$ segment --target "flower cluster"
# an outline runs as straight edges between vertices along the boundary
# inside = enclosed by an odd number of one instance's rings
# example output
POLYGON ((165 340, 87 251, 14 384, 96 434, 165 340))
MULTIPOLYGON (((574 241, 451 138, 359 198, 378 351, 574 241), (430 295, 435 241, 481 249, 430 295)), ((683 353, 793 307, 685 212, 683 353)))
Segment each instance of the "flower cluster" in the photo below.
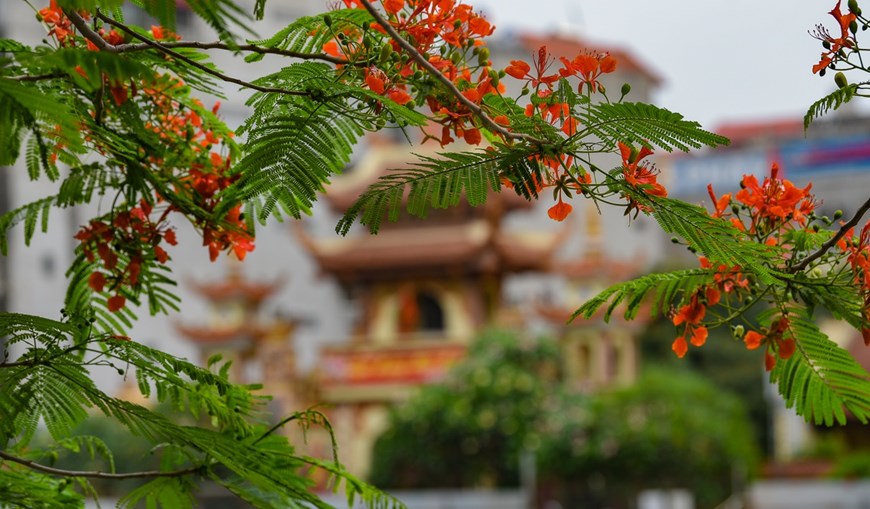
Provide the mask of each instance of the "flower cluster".
POLYGON ((856 47, 857 43, 854 34, 857 29, 857 15, 852 11, 844 14, 841 10, 841 1, 838 0, 836 5, 829 13, 836 20, 838 37, 834 37, 824 26, 818 25, 812 35, 821 41, 825 50, 821 55, 820 61, 812 67, 812 73, 824 75, 824 70, 840 59, 845 57, 844 50, 856 47))
POLYGON ((747 331, 744 337, 744 342, 747 348, 751 350, 757 349, 763 345, 767 346, 765 357, 765 366, 768 371, 773 369, 777 361, 777 357, 784 360, 789 359, 793 354, 796 347, 796 343, 790 331, 790 323, 788 317, 784 315, 777 320, 763 333, 755 331, 747 331))
MULTIPOLYGON (((710 184, 707 188, 714 209, 708 213, 714 218, 727 220, 751 241, 786 250, 792 238, 791 232, 808 229, 808 224, 814 213, 816 203, 809 185, 804 188, 798 188, 791 182, 779 177, 780 168, 773 163, 770 174, 760 184, 754 175, 744 175, 740 189, 734 196, 730 193, 717 197, 710 184)), ((672 317, 674 325, 684 327, 682 334, 674 341, 672 348, 678 356, 683 357, 688 349, 688 343, 701 347, 708 335, 703 321, 708 307, 719 303, 723 296, 729 296, 728 302, 750 300, 744 298, 759 290, 752 287, 741 266, 715 265, 705 257, 700 257, 701 268, 712 272, 713 283, 702 286, 692 291, 686 301, 672 317)), ((795 341, 790 332, 788 318, 784 314, 769 327, 745 332, 743 325, 737 329, 747 348, 754 349, 767 345, 765 364, 768 370, 773 369, 777 358, 788 359, 795 350, 795 341)))
MULTIPOLYGON (((493 33, 494 27, 469 5, 451 0, 383 0, 382 5, 390 26, 402 35, 435 68, 451 81, 467 100, 479 106, 486 95, 505 90, 498 83, 498 75, 490 68, 489 53, 481 39, 493 33), (476 65, 469 65, 467 55, 469 51, 478 58, 476 65)), ((397 42, 384 37, 385 29, 376 23, 370 26, 345 28, 322 48, 328 54, 345 58, 350 62, 365 61, 370 63, 361 69, 342 69, 347 73, 361 72, 364 84, 372 91, 402 105, 410 103, 414 100, 410 92, 425 74, 417 62, 403 54, 397 42), (372 44, 378 55, 376 59, 371 58, 372 44)), ((434 121, 442 125, 441 137, 428 136, 440 141, 442 146, 455 141, 454 135, 470 144, 479 144, 482 139, 472 111, 452 94, 428 90, 419 95, 418 102, 427 104, 434 115, 434 121)), ((365 8, 357 0, 342 0, 347 8, 365 8)))
MULTIPOLYGON (((652 150, 645 146, 637 149, 619 141, 618 146, 621 154, 623 177, 626 183, 633 188, 646 194, 658 197, 667 197, 667 190, 657 180, 658 173, 656 169, 643 159, 653 154, 652 150)), ((637 215, 640 211, 649 212, 648 207, 640 204, 629 196, 626 212, 627 215, 634 209, 637 215)))
POLYGON ((107 300, 107 306, 110 311, 117 311, 124 307, 126 302, 125 289, 138 287, 143 264, 150 262, 165 264, 169 261, 169 255, 160 245, 163 241, 170 245, 176 245, 177 241, 174 229, 170 228, 166 220, 171 208, 165 208, 154 221, 151 217, 153 206, 142 199, 138 205, 124 211, 116 212, 113 217, 92 220, 89 225, 81 228, 73 238, 80 241, 82 250, 88 261, 93 262, 99 259, 102 265, 101 269, 92 273, 89 278, 89 285, 93 291, 100 293, 107 291, 115 294, 107 300))
MULTIPOLYGON (((854 283, 858 287, 863 300, 862 314, 865 321, 870 324, 870 223, 866 223, 859 235, 855 235, 852 228, 838 241, 837 246, 841 252, 845 253, 847 262, 852 270, 854 283)), ((870 327, 864 326, 861 331, 865 344, 870 347, 870 327)))

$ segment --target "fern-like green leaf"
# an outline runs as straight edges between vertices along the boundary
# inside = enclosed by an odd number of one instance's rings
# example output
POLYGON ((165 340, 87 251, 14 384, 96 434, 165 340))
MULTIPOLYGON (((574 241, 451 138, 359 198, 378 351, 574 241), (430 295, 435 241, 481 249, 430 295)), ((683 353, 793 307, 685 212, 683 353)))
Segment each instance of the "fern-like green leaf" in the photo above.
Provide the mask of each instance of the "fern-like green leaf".
POLYGON ((685 120, 682 115, 650 104, 625 102, 627 103, 603 103, 593 104, 581 114, 581 124, 583 128, 575 135, 579 138, 592 134, 603 140, 615 140, 648 146, 656 146, 671 152, 674 148, 684 151, 705 146, 720 146, 729 144, 728 139, 705 130, 697 122, 685 120))
POLYGON ((846 424, 846 411, 865 424, 870 420, 870 395, 867 391, 870 376, 848 352, 838 346, 820 331, 816 324, 799 309, 792 309, 789 313, 789 330, 797 345, 795 353, 787 360, 779 359, 771 374, 771 381, 776 383, 789 408, 794 407, 797 413, 809 421, 830 426, 835 423, 846 424))
POLYGON ((870 82, 865 82, 860 84, 852 83, 838 89, 826 96, 813 103, 808 110, 804 117, 804 129, 808 129, 813 120, 820 117, 830 111, 835 110, 852 99, 858 91, 860 85, 865 85, 870 84, 870 82))
MULTIPOLYGON (((747 240, 744 234, 729 222, 712 216, 702 207, 667 198, 657 198, 650 202, 654 217, 664 231, 685 239, 689 246, 707 257, 713 264, 723 264, 730 267, 739 266, 741 270, 753 273, 762 283, 769 284, 775 283, 775 277, 787 277, 783 274, 775 273, 770 267, 771 263, 779 254, 775 248, 747 240)), ((626 193, 633 193, 631 189, 626 189, 626 193)), ((638 200, 645 200, 643 196, 638 196, 638 200)))
MULTIPOLYGON (((256 111, 240 131, 248 136, 249 142, 244 148, 242 158, 234 169, 242 176, 223 196, 226 207, 240 201, 255 202, 249 210, 256 210, 260 221, 280 211, 296 217, 309 212, 318 191, 322 191, 331 176, 341 172, 348 163, 354 145, 363 133, 376 129, 375 118, 360 114, 351 106, 362 100, 374 99, 371 91, 341 83, 331 67, 320 63, 304 62, 292 65, 260 80, 258 84, 292 90, 305 91, 309 96, 256 95, 250 102, 256 111)), ((426 121, 423 116, 380 96, 375 97, 400 123, 419 125, 426 121)), ((216 214, 227 212, 221 209, 216 214)))
MULTIPOLYGON (((342 9, 328 13, 332 25, 328 27, 324 20, 327 14, 299 18, 288 26, 267 39, 248 41, 252 44, 294 52, 307 53, 320 53, 325 44, 347 29, 358 30, 365 22, 372 23, 372 17, 368 12, 362 9, 342 9)), ((259 59, 263 56, 252 56, 248 60, 259 59)))
POLYGON ((647 295, 652 292, 653 297, 651 313, 654 318, 658 313, 665 313, 681 293, 687 293, 712 281, 712 276, 706 271, 698 269, 689 269, 663 273, 654 273, 636 279, 611 286, 586 302, 572 314, 570 321, 580 317, 588 319, 596 315, 603 306, 608 305, 602 317, 607 323, 619 304, 626 303, 624 316, 627 321, 636 318, 637 314, 647 295))
POLYGON ((383 219, 396 220, 407 196, 407 212, 420 217, 425 217, 429 207, 444 208, 457 205, 464 197, 472 207, 485 203, 488 193, 500 189, 500 171, 498 163, 504 159, 485 150, 465 153, 445 153, 439 158, 423 157, 410 168, 383 176, 367 190, 345 214, 336 227, 336 231, 342 235, 346 234, 357 217, 373 232, 377 232, 383 219))

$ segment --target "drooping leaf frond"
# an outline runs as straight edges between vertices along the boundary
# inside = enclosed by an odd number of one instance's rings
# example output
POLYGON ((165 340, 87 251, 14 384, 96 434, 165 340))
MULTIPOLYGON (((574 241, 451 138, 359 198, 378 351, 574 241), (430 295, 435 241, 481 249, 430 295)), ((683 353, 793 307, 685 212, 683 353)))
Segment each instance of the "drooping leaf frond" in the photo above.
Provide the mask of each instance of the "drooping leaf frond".
POLYGON ((652 317, 666 313, 680 295, 712 281, 712 276, 706 271, 698 269, 689 269, 663 273, 654 273, 629 281, 611 286, 586 302, 572 314, 570 321, 580 317, 588 319, 596 315, 603 306, 607 305, 602 318, 605 322, 609 321, 613 313, 621 303, 625 303, 624 319, 629 320, 634 319, 644 303, 646 296, 652 294, 651 309, 652 317))
POLYGON ((685 239, 689 246, 707 257, 713 264, 723 264, 729 267, 737 266, 744 271, 754 273, 763 283, 770 284, 774 282, 774 275, 767 264, 777 256, 777 249, 747 240, 742 232, 727 221, 713 217, 702 207, 677 200, 666 198, 657 198, 651 202, 654 217, 664 231, 685 239))
POLYGON ((728 139, 705 130, 697 122, 685 120, 682 115, 650 104, 624 102, 626 103, 600 103, 591 105, 581 116, 582 129, 577 136, 594 135, 604 140, 616 140, 653 147, 658 147, 670 152, 675 149, 686 151, 704 146, 720 146, 729 144, 728 139))
POLYGON ((278 210, 295 217, 309 211, 319 191, 323 190, 330 177, 341 172, 349 161, 353 146, 363 133, 377 128, 373 118, 356 112, 354 107, 357 102, 378 99, 400 125, 421 125, 425 119, 422 115, 366 90, 342 83, 329 66, 312 61, 292 65, 259 81, 258 84, 301 92, 302 96, 256 95, 250 102, 256 111, 240 131, 250 138, 235 169, 240 175, 239 181, 225 193, 225 203, 252 202, 257 218, 263 221, 278 210))
POLYGON ((870 82, 860 83, 861 84, 852 83, 836 90, 812 104, 805 115, 803 120, 804 124, 804 130, 808 129, 813 120, 820 117, 830 111, 835 110, 852 99, 858 91, 859 85, 865 85, 870 84, 870 82))
POLYGON ((500 186, 498 162, 503 158, 486 151, 463 153, 447 153, 438 158, 430 157, 420 157, 420 162, 414 163, 411 168, 386 175, 373 184, 344 215, 336 227, 336 232, 344 236, 357 218, 373 232, 377 232, 383 219, 396 220, 406 199, 408 212, 419 217, 424 217, 430 207, 443 208, 457 205, 463 197, 470 205, 475 206, 485 203, 489 191, 499 191, 500 186))
POLYGON ((866 390, 870 376, 848 352, 829 339, 801 309, 791 309, 788 315, 790 332, 793 336, 797 346, 795 353, 787 360, 779 359, 771 374, 771 381, 776 383, 788 407, 792 407, 808 421, 830 426, 836 423, 845 424, 847 419, 846 411, 865 424, 870 420, 870 395, 866 390))

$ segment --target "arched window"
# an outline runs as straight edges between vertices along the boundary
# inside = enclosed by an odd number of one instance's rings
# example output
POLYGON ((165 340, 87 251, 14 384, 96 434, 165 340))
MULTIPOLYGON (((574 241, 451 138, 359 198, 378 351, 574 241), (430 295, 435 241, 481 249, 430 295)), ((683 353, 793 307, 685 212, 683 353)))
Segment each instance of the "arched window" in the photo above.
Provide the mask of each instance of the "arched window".
POLYGON ((442 307, 436 296, 426 292, 418 292, 416 296, 416 302, 419 313, 418 330, 422 332, 436 332, 444 330, 444 315, 442 307))

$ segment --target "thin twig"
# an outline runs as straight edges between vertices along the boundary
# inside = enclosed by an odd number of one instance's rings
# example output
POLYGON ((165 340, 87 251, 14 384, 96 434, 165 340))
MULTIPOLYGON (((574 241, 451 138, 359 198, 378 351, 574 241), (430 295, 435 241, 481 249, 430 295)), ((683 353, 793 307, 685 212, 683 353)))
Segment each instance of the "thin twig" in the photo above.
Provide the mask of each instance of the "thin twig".
POLYGON ((125 473, 113 473, 94 471, 78 471, 68 470, 51 467, 44 465, 0 451, 0 458, 25 466, 31 469, 53 475, 68 477, 82 477, 117 480, 139 478, 179 477, 196 473, 202 470, 203 466, 192 467, 185 469, 170 471, 145 471, 125 473))
POLYGON ((859 207, 852 219, 842 225, 835 235, 821 246, 818 250, 814 252, 805 258, 799 263, 791 267, 790 272, 794 273, 802 271, 811 263, 822 256, 838 243, 845 234, 852 228, 856 226, 861 219, 870 209, 870 198, 859 207))
MULTIPOLYGON (((266 93, 274 93, 298 96, 307 96, 309 93, 273 87, 264 87, 232 77, 189 58, 157 42, 142 36, 125 25, 118 22, 97 12, 96 17, 108 24, 116 27, 133 37, 152 47, 185 63, 217 78, 222 81, 236 84, 242 87, 266 93)), ((91 29, 80 15, 72 10, 63 10, 66 15, 87 40, 91 41, 98 49, 112 53, 121 53, 118 46, 110 44, 98 34, 91 29)))
POLYGON ((464 96, 454 83, 429 62, 416 48, 400 35, 368 0, 358 0, 375 20, 386 32, 415 62, 445 86, 457 100, 473 113, 490 130, 499 134, 509 140, 520 140, 543 145, 547 143, 527 134, 515 133, 498 124, 478 105, 464 96))
POLYGON ((11 76, 6 78, 14 81, 23 82, 33 82, 46 80, 63 78, 68 75, 61 73, 46 73, 48 74, 34 75, 29 75, 11 76))

